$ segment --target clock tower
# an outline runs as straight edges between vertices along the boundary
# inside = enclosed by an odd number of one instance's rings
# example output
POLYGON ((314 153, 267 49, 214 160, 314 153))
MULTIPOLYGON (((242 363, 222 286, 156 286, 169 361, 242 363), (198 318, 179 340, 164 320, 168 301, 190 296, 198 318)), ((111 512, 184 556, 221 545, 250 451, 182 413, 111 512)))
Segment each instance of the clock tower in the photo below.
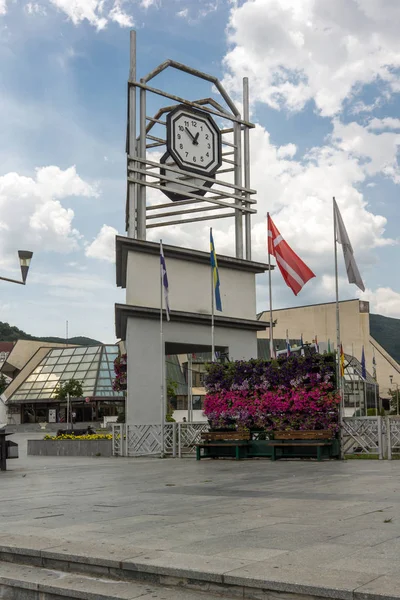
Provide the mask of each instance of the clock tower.
POLYGON ((257 358, 257 332, 269 325, 256 319, 256 275, 268 271, 268 265, 251 260, 251 217, 256 211, 255 191, 250 184, 250 131, 254 126, 249 120, 248 79, 243 79, 243 116, 216 77, 172 60, 165 60, 146 75, 136 78, 136 32, 132 31, 128 88, 126 236, 116 236, 117 285, 126 289, 126 303, 116 305, 116 334, 125 344, 127 356, 126 432, 117 439, 126 439, 125 453, 129 455, 168 453, 165 417, 165 356, 208 352, 210 362, 217 359, 210 354, 212 347, 232 360, 257 358), (234 256, 217 255, 223 311, 214 316, 212 309, 211 266, 207 227, 226 218, 234 222, 234 256), (154 80, 166 70, 174 70, 176 74, 196 79, 193 89, 205 88, 204 98, 187 98, 162 90, 154 80), (163 253, 168 274, 170 317, 168 322, 162 308, 163 288, 160 282, 160 244, 157 239, 163 238, 163 253), (197 240, 196 249, 171 244, 177 224, 183 230, 188 227, 186 240, 197 240), (153 107, 157 98, 160 108, 152 115, 148 115, 149 97, 153 107), (197 248, 202 238, 205 247, 197 248), (151 233, 158 228, 159 237, 151 233))

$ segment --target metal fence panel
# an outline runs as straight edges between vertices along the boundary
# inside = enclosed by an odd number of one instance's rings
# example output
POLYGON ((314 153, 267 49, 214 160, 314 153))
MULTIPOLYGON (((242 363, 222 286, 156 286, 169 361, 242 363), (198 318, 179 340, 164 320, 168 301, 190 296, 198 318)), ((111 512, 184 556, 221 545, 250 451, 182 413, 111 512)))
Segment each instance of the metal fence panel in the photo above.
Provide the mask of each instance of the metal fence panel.
POLYGON ((195 452, 195 445, 200 442, 201 438, 201 433, 209 431, 209 426, 207 422, 189 423, 178 423, 178 456, 181 458, 183 454, 190 454, 195 452))
POLYGON ((382 458, 383 452, 382 427, 382 417, 352 417, 343 419, 342 435, 343 455, 376 455, 382 458))
POLYGON ((112 424, 112 456, 122 456, 125 454, 124 450, 125 424, 112 424))

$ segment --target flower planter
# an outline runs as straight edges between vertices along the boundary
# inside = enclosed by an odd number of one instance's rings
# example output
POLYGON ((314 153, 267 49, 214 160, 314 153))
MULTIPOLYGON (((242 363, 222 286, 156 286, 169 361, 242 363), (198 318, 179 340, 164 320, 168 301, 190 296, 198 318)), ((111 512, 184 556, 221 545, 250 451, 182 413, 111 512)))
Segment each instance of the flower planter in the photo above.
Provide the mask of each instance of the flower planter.
POLYGON ((67 439, 63 440, 28 440, 27 451, 27 455, 46 456, 97 456, 108 457, 112 456, 112 440, 74 440, 67 439))

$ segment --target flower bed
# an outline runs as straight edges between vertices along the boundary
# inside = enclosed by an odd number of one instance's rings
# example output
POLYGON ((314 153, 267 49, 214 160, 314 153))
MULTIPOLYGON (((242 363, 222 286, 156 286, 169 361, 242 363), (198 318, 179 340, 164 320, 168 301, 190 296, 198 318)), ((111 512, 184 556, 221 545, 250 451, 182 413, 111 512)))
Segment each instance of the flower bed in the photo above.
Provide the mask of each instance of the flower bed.
POLYGON ((48 434, 48 435, 44 436, 43 440, 52 440, 50 441, 59 440, 97 440, 112 440, 112 434, 100 434, 82 435, 76 436, 72 434, 65 434, 57 436, 53 436, 48 434))
POLYGON ((208 365, 205 383, 207 392, 204 407, 204 413, 208 418, 213 429, 244 427, 266 431, 283 430, 338 430, 338 410, 340 397, 335 388, 335 358, 332 354, 324 355, 315 354, 309 357, 292 356, 288 358, 282 357, 275 361, 251 360, 221 364, 215 363, 208 365))

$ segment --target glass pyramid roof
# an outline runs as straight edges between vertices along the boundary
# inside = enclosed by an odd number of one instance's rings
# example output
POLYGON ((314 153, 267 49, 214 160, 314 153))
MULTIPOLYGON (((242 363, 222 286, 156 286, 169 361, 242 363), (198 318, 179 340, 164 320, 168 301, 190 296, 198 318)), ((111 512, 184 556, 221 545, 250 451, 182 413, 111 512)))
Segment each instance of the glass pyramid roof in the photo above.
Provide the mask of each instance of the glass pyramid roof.
POLYGON ((115 392, 112 388, 112 383, 115 376, 114 371, 114 361, 118 354, 118 346, 113 345, 51 349, 38 365, 23 382, 9 400, 19 402, 24 401, 39 400, 48 401, 54 398, 58 386, 73 378, 81 382, 83 389, 83 397, 123 397, 123 392, 115 392))

